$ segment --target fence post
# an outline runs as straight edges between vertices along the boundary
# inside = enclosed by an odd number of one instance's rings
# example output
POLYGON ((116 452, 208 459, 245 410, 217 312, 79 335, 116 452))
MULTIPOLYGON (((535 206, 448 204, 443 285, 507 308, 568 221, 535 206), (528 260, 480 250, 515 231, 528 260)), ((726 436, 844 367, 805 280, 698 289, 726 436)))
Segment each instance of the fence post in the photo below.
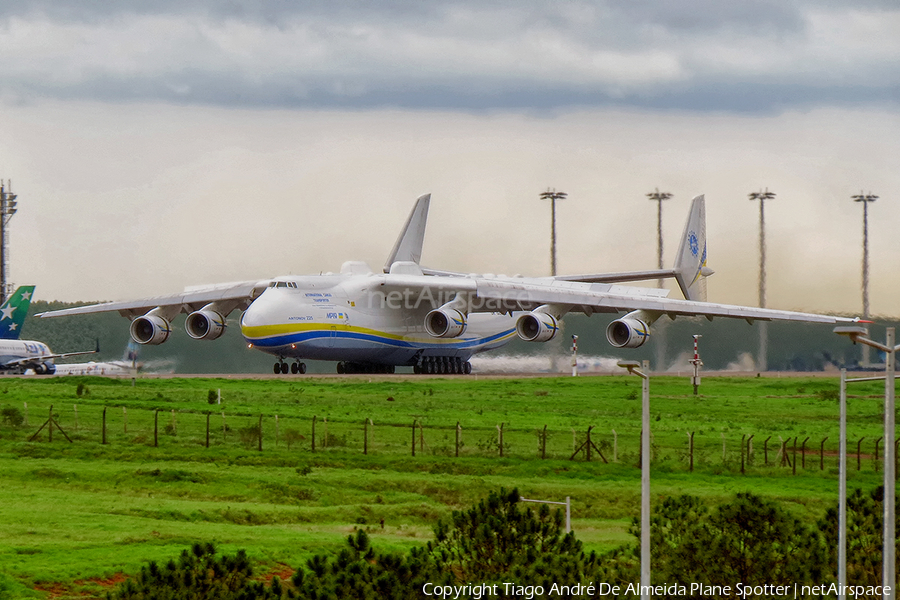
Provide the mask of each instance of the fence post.
POLYGON ((756 434, 751 434, 747 440, 747 465, 752 467, 753 451, 753 446, 752 441, 755 435, 756 434))
POLYGON ((498 434, 499 456, 503 458, 503 427, 504 423, 499 424, 501 425, 496 426, 498 430, 498 434))
POLYGON ((417 423, 415 419, 414 419, 412 427, 411 455, 415 458, 416 434, 416 427, 417 423))
POLYGON ((455 440, 455 456, 459 458, 459 449, 460 445, 461 429, 460 423, 458 420, 456 425, 455 440))
POLYGON ((312 452, 315 452, 315 432, 317 416, 314 415, 312 422, 311 449, 312 452))
POLYGON ((101 443, 105 445, 107 443, 106 434, 106 412, 108 408, 104 407, 102 415, 102 441, 101 443))
POLYGON ((614 428, 612 431, 614 438, 614 447, 613 462, 618 462, 617 457, 617 433, 614 428))
POLYGON ((159 409, 155 409, 154 414, 154 447, 158 447, 158 417, 159 409))
POLYGON ((206 417, 206 445, 205 443, 206 448, 209 448, 210 432, 210 417, 211 413, 207 410, 206 417))
POLYGON ((172 422, 173 434, 177 436, 177 424, 176 420, 175 411, 173 408, 171 411, 172 417, 172 422))
POLYGON ((826 436, 822 441, 820 447, 820 470, 824 470, 824 445, 828 438, 828 436, 826 436))
POLYGON ((802 444, 802 450, 801 448, 802 456, 802 468, 805 469, 805 460, 806 448, 806 444, 809 439, 809 435, 804 440, 802 444))
POLYGON ((769 436, 764 442, 764 458, 765 466, 768 466, 768 458, 767 445, 772 436, 769 436))
POLYGON ((594 426, 589 426, 586 435, 586 458, 587 462, 591 462, 591 448, 592 444, 591 439, 591 431, 594 426))
POLYGON ((877 438, 875 442, 874 466, 876 472, 878 472, 879 449, 879 445, 884 436, 877 438))
POLYGON ((795 436, 793 446, 792 456, 793 460, 792 469, 792 474, 796 476, 796 453, 798 436, 795 436))
POLYGON ((691 432, 688 434, 689 438, 689 467, 691 473, 694 469, 694 432, 691 432))
POLYGON ((863 437, 858 441, 857 450, 857 470, 860 471, 861 469, 861 444, 865 437, 863 437))
POLYGON ((547 425, 545 424, 543 429, 542 436, 542 447, 541 449, 542 459, 546 459, 546 454, 547 432, 547 425))
POLYGON ((263 448, 263 442, 262 444, 263 437, 263 433, 262 424, 263 416, 261 413, 259 417, 258 432, 258 451, 262 452, 263 448))
POLYGON ((741 468, 740 470, 741 474, 745 474, 745 442, 746 434, 742 434, 741 447, 741 468))
POLYGON ((221 412, 223 421, 222 425, 223 441, 224 443, 226 440, 227 427, 226 422, 226 417, 224 411, 221 412))

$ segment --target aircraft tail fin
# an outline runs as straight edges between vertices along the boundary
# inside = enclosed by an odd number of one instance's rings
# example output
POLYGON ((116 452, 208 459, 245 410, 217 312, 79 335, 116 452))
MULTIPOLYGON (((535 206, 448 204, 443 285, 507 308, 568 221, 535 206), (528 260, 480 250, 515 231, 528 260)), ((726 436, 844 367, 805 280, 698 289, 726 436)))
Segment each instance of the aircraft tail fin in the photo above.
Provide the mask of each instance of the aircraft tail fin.
POLYGON ((14 291, 0 308, 0 339, 18 339, 29 308, 35 286, 21 286, 14 291))
POLYGON ((384 267, 384 272, 389 272, 392 265, 397 261, 420 263, 431 193, 420 196, 417 200, 402 230, 384 267))
POLYGON ((676 279, 686 299, 698 301, 705 301, 707 296, 705 278, 714 272, 707 266, 707 249, 705 207, 705 199, 702 194, 693 199, 689 214, 676 256, 674 268, 676 279))

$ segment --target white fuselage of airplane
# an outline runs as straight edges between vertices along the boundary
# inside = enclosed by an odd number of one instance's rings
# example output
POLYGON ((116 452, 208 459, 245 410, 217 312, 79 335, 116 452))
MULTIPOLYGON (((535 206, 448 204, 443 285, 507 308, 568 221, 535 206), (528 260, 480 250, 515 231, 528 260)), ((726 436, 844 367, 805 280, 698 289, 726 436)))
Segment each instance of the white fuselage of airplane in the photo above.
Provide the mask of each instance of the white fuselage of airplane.
POLYGON ((0 368, 13 372, 24 372, 24 369, 44 366, 48 372, 53 372, 54 367, 52 353, 47 345, 42 342, 26 340, 0 340, 0 368), (48 356, 51 358, 42 358, 48 356))
POLYGON ((341 275, 277 278, 244 312, 241 319, 242 335, 253 348, 284 358, 348 361, 389 365, 413 365, 425 357, 451 357, 466 361, 474 354, 502 346, 516 335, 516 313, 473 313, 468 316, 464 332, 455 338, 436 338, 427 332, 424 325, 427 314, 446 298, 373 291, 372 282, 380 274, 362 275, 341 275))

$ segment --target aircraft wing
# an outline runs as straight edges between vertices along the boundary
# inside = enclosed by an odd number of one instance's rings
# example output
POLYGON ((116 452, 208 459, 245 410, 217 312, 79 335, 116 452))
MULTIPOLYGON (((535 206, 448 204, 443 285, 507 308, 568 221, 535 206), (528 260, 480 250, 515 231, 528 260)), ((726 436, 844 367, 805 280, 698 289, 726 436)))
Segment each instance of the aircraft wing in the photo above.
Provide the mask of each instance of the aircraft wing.
POLYGON ((231 283, 187 288, 179 294, 146 298, 132 301, 112 302, 45 312, 34 315, 43 318, 116 311, 125 317, 132 318, 145 314, 156 307, 167 307, 173 309, 174 314, 181 312, 192 312, 214 302, 231 304, 235 308, 245 308, 268 286, 269 280, 231 283))
POLYGON ((700 301, 674 299, 652 294, 654 288, 633 288, 609 284, 535 280, 475 279, 476 295, 482 305, 500 304, 508 309, 518 305, 518 310, 531 310, 543 305, 550 305, 561 308, 560 312, 583 312, 589 315, 596 312, 613 312, 641 310, 661 316, 697 316, 738 318, 750 321, 759 320, 781 320, 829 323, 844 322, 859 322, 858 318, 841 317, 829 315, 722 304, 700 301))
POLYGON ((0 368, 5 369, 20 367, 29 368, 44 363, 49 360, 74 356, 90 354, 94 354, 98 352, 96 349, 91 351, 84 351, 68 353, 54 354, 48 354, 28 357, 11 360, 3 364, 0 368))

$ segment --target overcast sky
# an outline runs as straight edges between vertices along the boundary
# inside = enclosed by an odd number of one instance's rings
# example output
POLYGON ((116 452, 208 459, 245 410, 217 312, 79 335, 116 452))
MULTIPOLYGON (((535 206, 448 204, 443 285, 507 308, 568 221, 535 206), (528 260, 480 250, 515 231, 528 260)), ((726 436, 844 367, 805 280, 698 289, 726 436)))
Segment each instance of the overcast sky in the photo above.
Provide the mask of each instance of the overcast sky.
POLYGON ((862 212, 850 196, 869 191, 881 197, 870 209, 871 308, 875 314, 900 315, 899 263, 900 9, 895 1, 724 1, 716 0, 604 2, 372 2, 27 0, 0 4, 0 174, 20 197, 10 242, 12 282, 37 284, 41 300, 125 299, 177 291, 186 285, 338 270, 343 259, 360 259, 380 268, 414 200, 422 192, 434 193, 423 262, 439 269, 537 275, 548 273, 549 206, 537 196, 550 186, 570 194, 558 209, 560 272, 590 272, 653 268, 656 260, 655 207, 644 195, 655 188, 675 194, 665 205, 666 262, 671 263, 692 195, 707 195, 712 301, 756 304, 758 205, 746 196, 768 186, 778 197, 766 205, 769 257, 769 307, 859 312, 862 212))

